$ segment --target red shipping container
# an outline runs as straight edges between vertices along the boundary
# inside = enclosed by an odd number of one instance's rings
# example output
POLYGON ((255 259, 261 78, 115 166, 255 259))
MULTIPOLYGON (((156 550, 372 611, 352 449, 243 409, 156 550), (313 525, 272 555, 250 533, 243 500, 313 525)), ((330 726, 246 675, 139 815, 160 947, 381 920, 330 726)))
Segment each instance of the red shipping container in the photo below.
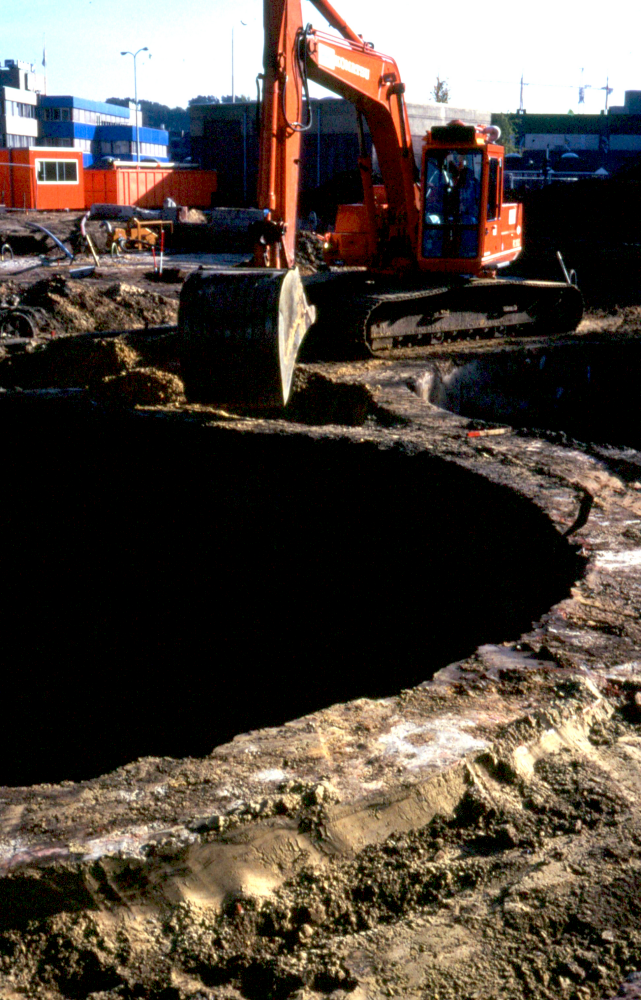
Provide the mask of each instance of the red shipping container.
POLYGON ((87 208, 96 203, 139 206, 145 208, 162 208, 165 198, 172 198, 178 205, 196 208, 210 208, 217 188, 217 171, 156 166, 133 166, 117 166, 107 169, 86 169, 85 174, 85 203, 87 208))

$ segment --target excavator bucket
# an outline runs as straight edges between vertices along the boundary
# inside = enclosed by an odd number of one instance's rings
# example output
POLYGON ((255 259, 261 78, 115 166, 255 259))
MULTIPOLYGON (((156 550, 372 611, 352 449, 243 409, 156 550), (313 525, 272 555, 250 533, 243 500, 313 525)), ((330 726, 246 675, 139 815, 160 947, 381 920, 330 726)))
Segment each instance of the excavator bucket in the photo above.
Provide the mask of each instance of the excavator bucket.
POLYGON ((258 408, 283 407, 288 401, 298 349, 308 329, 315 320, 315 309, 308 304, 300 275, 296 269, 239 269, 235 270, 195 272, 184 284, 179 307, 179 352, 186 395, 191 402, 258 408))

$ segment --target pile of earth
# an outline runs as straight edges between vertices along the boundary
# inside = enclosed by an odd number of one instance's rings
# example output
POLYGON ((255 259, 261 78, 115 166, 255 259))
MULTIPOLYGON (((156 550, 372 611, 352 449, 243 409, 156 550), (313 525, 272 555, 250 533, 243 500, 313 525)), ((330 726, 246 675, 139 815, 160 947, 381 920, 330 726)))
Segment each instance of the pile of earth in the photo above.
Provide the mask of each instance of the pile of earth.
MULTIPOLYGON (((123 330, 177 324, 178 300, 134 285, 118 281, 105 285, 99 285, 57 274, 51 277, 43 278, 28 286, 19 290, 20 304, 42 311, 50 318, 53 332, 68 333, 123 330)), ((19 291, 7 282, 3 286, 4 297, 19 291)))

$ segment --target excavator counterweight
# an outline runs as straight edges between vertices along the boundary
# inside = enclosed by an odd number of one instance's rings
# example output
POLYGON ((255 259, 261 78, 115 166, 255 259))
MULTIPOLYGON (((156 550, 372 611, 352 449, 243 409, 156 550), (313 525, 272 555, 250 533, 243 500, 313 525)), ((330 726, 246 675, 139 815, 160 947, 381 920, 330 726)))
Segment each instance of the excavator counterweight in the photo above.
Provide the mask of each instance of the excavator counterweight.
POLYGON ((264 0, 264 63, 257 206, 263 211, 263 223, 254 224, 253 266, 239 271, 202 271, 188 280, 182 290, 179 320, 182 365, 188 397, 198 401, 261 407, 287 404, 298 349, 309 329, 316 357, 346 357, 387 354, 460 336, 523 331, 559 333, 575 329, 583 313, 582 296, 566 275, 565 283, 498 278, 499 270, 517 259, 523 244, 522 206, 503 199, 504 153, 498 128, 454 121, 426 133, 418 172, 400 72, 394 59, 375 50, 341 18, 327 0, 311 0, 337 34, 333 35, 303 25, 300 0, 264 0), (307 81, 314 81, 351 102, 357 110, 362 149, 358 162, 363 183, 363 204, 339 207, 335 232, 326 235, 326 260, 333 269, 303 282, 293 264, 300 174, 301 134, 312 125, 307 81), (374 183, 373 165, 363 142, 365 122, 375 150, 380 183, 374 183), (341 274, 341 263, 357 270, 341 274))

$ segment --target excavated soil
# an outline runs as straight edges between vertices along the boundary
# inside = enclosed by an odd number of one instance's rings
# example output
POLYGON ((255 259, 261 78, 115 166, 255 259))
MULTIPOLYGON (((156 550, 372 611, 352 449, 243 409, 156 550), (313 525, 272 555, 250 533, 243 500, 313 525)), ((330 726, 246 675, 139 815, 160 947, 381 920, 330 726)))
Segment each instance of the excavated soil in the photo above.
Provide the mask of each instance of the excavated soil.
POLYGON ((639 682, 577 675, 508 646, 483 651, 460 671, 446 670, 432 683, 383 702, 359 701, 292 724, 290 731, 266 730, 240 738, 200 761, 151 758, 84 785, 4 792, 4 816, 21 817, 22 854, 11 859, 1 884, 0 982, 6 998, 207 998, 219 1000, 354 998, 584 998, 613 997, 622 979, 632 977, 621 996, 634 996, 641 948, 639 909, 641 756, 639 682), (367 789, 381 789, 366 811, 356 809, 345 784, 360 766, 368 771, 367 789), (454 761, 448 773, 416 776, 434 753, 454 761), (51 808, 55 809, 59 843, 69 844, 66 859, 45 845, 52 832, 51 808), (384 776, 393 761, 401 775, 395 797, 386 796, 384 776), (477 723, 455 730, 461 710, 477 723), (313 763, 313 747, 325 747, 323 760, 313 763))
POLYGON ((26 354, 8 354, 0 364, 6 427, 3 550, 5 648, 21 651, 2 681, 7 711, 0 796, 0 995, 3 1000, 383 1000, 600 1000, 641 997, 641 659, 641 457, 625 426, 633 423, 641 307, 631 294, 621 307, 595 300, 578 334, 554 345, 544 340, 481 342, 430 348, 423 358, 300 367, 289 413, 245 415, 185 404, 171 330, 180 286, 157 287, 139 264, 122 262, 122 271, 77 280, 37 268, 0 286, 50 315, 53 337, 26 354), (518 388, 534 368, 545 381, 547 409, 525 409, 518 388), (461 387, 498 380, 501 388, 466 396, 461 387), (605 434, 595 433, 597 409, 608 409, 605 434))

